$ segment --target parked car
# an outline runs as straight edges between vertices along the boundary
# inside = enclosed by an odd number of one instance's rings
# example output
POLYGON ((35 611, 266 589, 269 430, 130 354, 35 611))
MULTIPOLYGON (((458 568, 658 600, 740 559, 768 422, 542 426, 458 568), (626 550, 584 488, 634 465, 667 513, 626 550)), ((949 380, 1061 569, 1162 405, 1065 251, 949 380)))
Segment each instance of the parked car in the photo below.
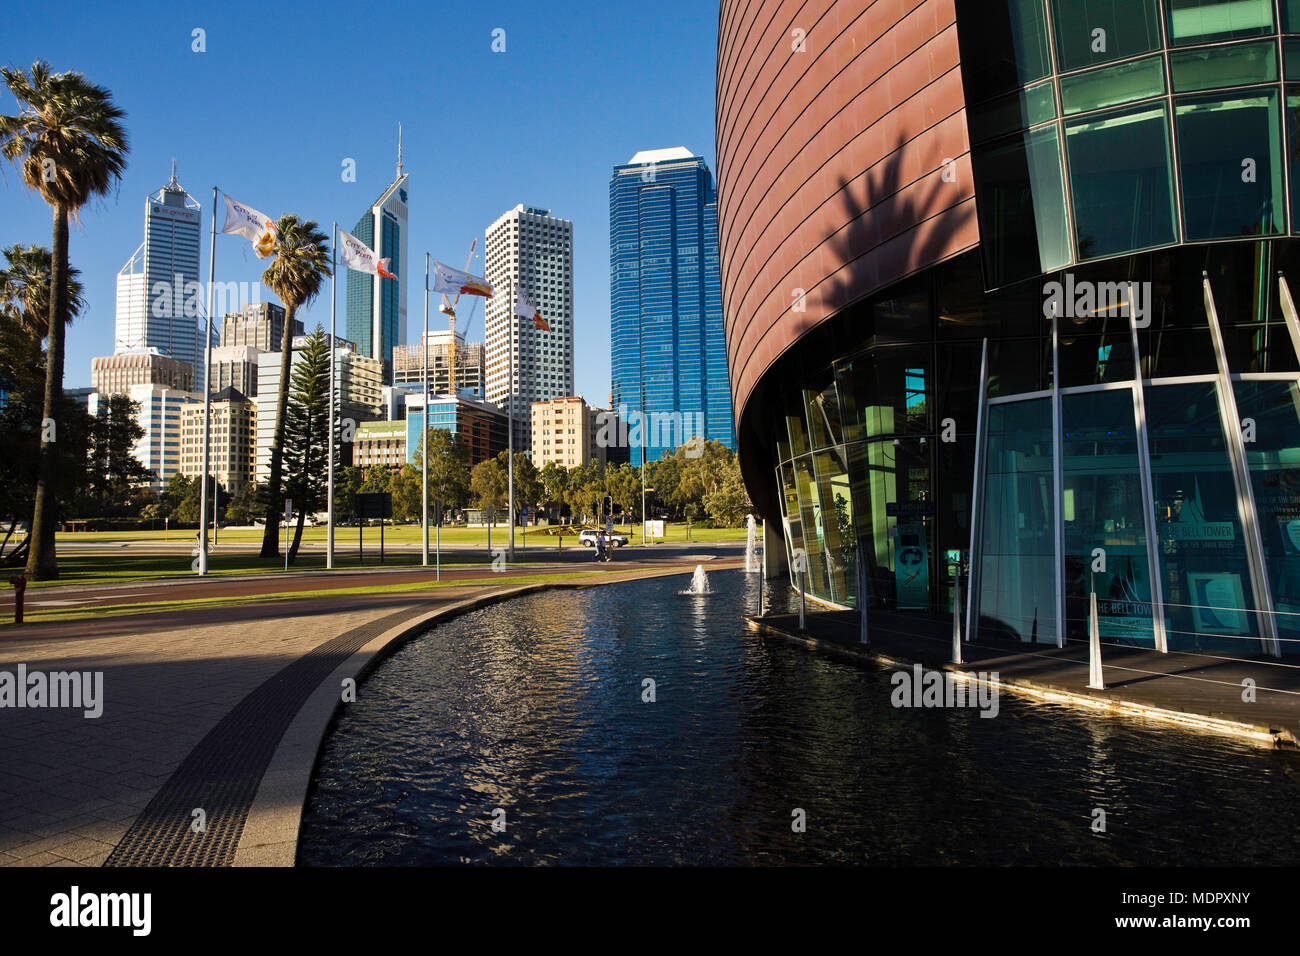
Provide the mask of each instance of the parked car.
MULTIPOLYGON (((587 529, 580 532, 579 537, 580 544, 585 547, 595 547, 597 538, 599 531, 595 529, 587 529)), ((615 533, 609 536, 610 541, 613 547, 620 547, 629 544, 629 539, 624 535, 615 533)))

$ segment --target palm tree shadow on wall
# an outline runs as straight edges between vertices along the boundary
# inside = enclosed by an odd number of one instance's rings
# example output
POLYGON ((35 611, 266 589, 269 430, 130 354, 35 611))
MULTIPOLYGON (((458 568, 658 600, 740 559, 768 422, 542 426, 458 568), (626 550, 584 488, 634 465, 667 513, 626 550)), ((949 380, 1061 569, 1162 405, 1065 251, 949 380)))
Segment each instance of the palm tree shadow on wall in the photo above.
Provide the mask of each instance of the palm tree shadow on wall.
MULTIPOLYGON (((843 226, 822 241, 823 261, 844 265, 806 295, 807 310, 795 319, 794 338, 799 339, 824 324, 823 336, 833 355, 842 356, 873 341, 878 308, 864 308, 874 295, 966 249, 955 247, 956 237, 969 227, 975 212, 968 154, 950 157, 918 177, 903 168, 907 138, 899 135, 890 154, 856 178, 838 180, 838 189, 822 208, 843 226)), ((885 608, 895 603, 894 574, 877 562, 874 547, 862 548, 871 590, 871 608, 885 608)), ((854 417, 861 433, 865 433, 865 408, 886 401, 858 394, 856 407, 841 408, 845 420, 854 417)), ((854 517, 862 541, 872 541, 870 518, 860 513, 854 517)), ((930 340, 930 308, 926 309, 915 332, 918 341, 930 340)), ((843 550, 846 575, 856 575, 857 556, 852 547, 843 550)), ((938 585, 940 567, 934 553, 930 554, 932 590, 938 585)), ((868 493, 863 476, 852 476, 859 502, 868 493)), ((869 385, 860 378, 856 380, 859 391, 869 385)))

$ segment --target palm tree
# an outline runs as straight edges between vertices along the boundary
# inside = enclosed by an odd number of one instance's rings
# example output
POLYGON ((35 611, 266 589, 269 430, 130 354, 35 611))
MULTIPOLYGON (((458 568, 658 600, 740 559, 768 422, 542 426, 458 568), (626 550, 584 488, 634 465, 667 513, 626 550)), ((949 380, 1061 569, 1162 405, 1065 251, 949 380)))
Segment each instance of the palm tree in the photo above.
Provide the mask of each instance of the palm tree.
POLYGON ((285 312, 278 397, 268 485, 267 510, 261 557, 278 556, 278 516, 282 508, 281 491, 286 419, 290 386, 292 331, 298 308, 311 302, 320 291, 324 279, 332 274, 326 235, 320 231, 316 222, 300 220, 295 215, 285 214, 277 222, 274 259, 262 277, 262 282, 275 293, 284 305, 285 312))
POLYGON ((48 336, 44 418, 55 427, 42 432, 27 575, 32 581, 58 577, 55 539, 57 460, 55 411, 61 403, 64 360, 64 330, 72 312, 68 248, 68 223, 93 196, 104 195, 122 176, 128 144, 121 120, 125 114, 113 104, 110 92, 87 81, 79 72, 52 73, 47 62, 36 60, 29 74, 21 69, 0 68, 0 77, 21 106, 18 115, 0 115, 0 155, 20 169, 25 185, 38 192, 53 209, 51 273, 46 330, 48 336))
MULTIPOLYGON (((37 245, 15 245, 0 251, 8 265, 0 268, 0 310, 10 315, 20 327, 39 341, 45 338, 48 331, 52 264, 50 251, 37 245)), ((68 310, 66 321, 70 323, 86 307, 79 270, 69 266, 67 282, 68 310)))

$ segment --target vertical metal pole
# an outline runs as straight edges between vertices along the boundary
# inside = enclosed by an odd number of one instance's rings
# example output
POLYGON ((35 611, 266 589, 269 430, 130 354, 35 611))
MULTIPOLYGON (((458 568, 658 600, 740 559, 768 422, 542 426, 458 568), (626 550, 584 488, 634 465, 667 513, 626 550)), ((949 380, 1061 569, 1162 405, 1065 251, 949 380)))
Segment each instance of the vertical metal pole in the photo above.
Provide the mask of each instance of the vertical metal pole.
MULTIPOLYGON (((1130 331, 1135 370, 1133 396, 1137 445, 1144 506, 1147 555, 1151 588, 1153 636, 1156 650, 1161 653, 1168 653, 1168 640, 1164 615, 1163 586, 1155 508, 1155 503, 1147 422, 1145 412, 1145 397, 1140 343, 1136 325, 1130 320, 1130 331)), ((1129 298, 1133 302, 1133 293, 1130 289, 1129 298)))
POLYGON ((859 644, 864 646, 869 644, 869 621, 868 617, 869 605, 869 598, 867 593, 865 564, 862 545, 860 538, 857 543, 857 597, 860 621, 859 644))
POLYGON ((1104 690, 1105 686, 1103 676, 1100 645, 1098 614, 1095 589, 1090 589, 1089 634, 1089 678, 1088 689, 1104 690))
POLYGON ((1054 526, 1054 566, 1055 610, 1058 647, 1064 647, 1066 642, 1064 577, 1063 450, 1062 405, 1060 390, 1058 318, 1054 313, 1051 320, 1052 366, 1053 372, 1051 403, 1053 438, 1053 509, 1055 517, 1054 526))
POLYGON ((960 582, 960 566, 954 580, 953 603, 952 640, 952 653, 951 664, 963 664, 960 610, 961 601, 960 582))
MULTIPOLYGON (((206 310, 203 391, 204 395, 203 442, 201 456, 201 482, 199 560, 198 575, 206 575, 208 568, 208 498, 207 479, 210 463, 209 453, 210 439, 211 407, 210 395, 212 313, 214 306, 215 244, 218 188, 214 186, 211 229, 209 268, 209 278, 206 301, 206 310)), ((165 451, 165 434, 163 446, 165 451)))
POLYGON ((799 622, 799 631, 802 632, 806 630, 806 601, 807 575, 806 552, 800 572, 800 599, 799 622))
POLYGON ((988 339, 984 338, 982 346, 979 387, 970 514, 971 533, 970 538, 965 640, 969 642, 977 636, 980 586, 980 551, 982 547, 982 516, 984 488, 988 402, 987 388, 988 374, 988 339))
POLYGON ((337 271, 337 221, 332 225, 332 262, 330 303, 331 307, 329 361, 329 411, 327 485, 327 543, 326 566, 328 570, 334 568, 335 522, 334 488, 335 470, 335 376, 336 354, 335 329, 337 271))
MULTIPOLYGON (((424 333, 421 343, 423 355, 423 409, 421 422, 422 439, 422 566, 427 567, 429 554, 428 442, 429 424, 429 369, 428 365, 429 331, 429 274, 430 254, 426 252, 424 295, 424 333)), ((451 352, 455 351, 455 333, 452 332, 451 352)), ((451 390, 454 397, 455 390, 453 381, 451 390)))
POLYGON ((1226 441, 1234 471, 1247 555, 1260 615, 1260 637, 1266 651, 1274 657, 1282 657, 1277 633, 1273 600, 1258 519, 1258 515, 1242 433, 1241 417, 1237 405, 1208 273, 1203 273, 1203 287, 1206 309, 1215 350, 1218 369, 1220 400, 1226 441))
POLYGON ((509 390, 507 395, 509 431, 508 442, 508 507, 509 511, 508 556, 510 561, 514 561, 514 512, 513 425, 514 421, 513 410, 515 396, 513 377, 514 372, 513 353, 516 325, 515 309, 516 301, 516 286, 514 280, 511 280, 511 300, 509 310, 509 337, 508 341, 509 359, 509 390))
POLYGON ((440 530, 441 508, 440 500, 435 507, 435 544, 436 566, 436 580, 440 581, 440 530))

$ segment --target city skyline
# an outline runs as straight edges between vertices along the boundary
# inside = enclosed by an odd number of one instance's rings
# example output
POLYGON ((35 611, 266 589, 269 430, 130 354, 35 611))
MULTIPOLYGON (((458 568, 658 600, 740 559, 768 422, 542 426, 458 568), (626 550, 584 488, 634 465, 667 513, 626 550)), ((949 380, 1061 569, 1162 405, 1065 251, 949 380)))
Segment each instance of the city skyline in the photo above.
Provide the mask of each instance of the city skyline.
MULTIPOLYGON (((501 212, 523 201, 562 211, 574 224, 574 389, 596 403, 609 393, 608 172, 610 165, 641 149, 689 140, 709 159, 713 153, 713 62, 717 11, 676 1, 665 8, 680 37, 670 44, 643 28, 635 11, 580 3, 563 19, 528 4, 504 3, 484 12, 468 4, 410 12, 398 37, 384 23, 355 20, 344 34, 329 25, 345 14, 338 4, 315 10, 295 40, 297 55, 314 63, 348 62, 356 48, 385 42, 396 65, 382 96, 335 71, 285 79, 284 93, 307 119, 284 138, 283 115, 271 109, 260 72, 242 69, 248 38, 261 31, 262 9, 235 3, 218 21, 204 9, 156 5, 157 21, 171 23, 165 40, 152 39, 156 68, 168 72, 163 86, 123 52, 138 40, 127 23, 73 16, 71 6, 56 4, 39 15, 16 10, 0 43, 0 62, 25 67, 41 56, 56 70, 74 69, 113 90, 126 115, 132 145, 122 183, 108 198, 88 204, 70 238, 70 261, 82 271, 88 304, 68 342, 66 386, 89 385, 91 357, 114 352, 114 276, 141 240, 137 201, 164 182, 174 156, 180 180, 202 206, 204 230, 210 226, 213 185, 273 217, 289 212, 347 230, 393 177, 398 123, 402 123, 404 168, 419 185, 418 203, 410 219, 409 270, 424 252, 460 268, 468 242, 501 212), (494 103, 493 110, 464 110, 452 127, 437 112, 449 100, 494 103), (436 59, 423 56, 426 36, 454 36, 436 59), (580 44, 585 55, 556 63, 551 51, 580 44), (66 6, 68 29, 52 36, 47 25, 66 6), (493 53, 493 29, 505 30, 505 53, 493 53), (194 29, 205 29, 206 53, 193 52, 194 29), (661 82, 645 85, 644 70, 663 69, 661 82)), ((0 243, 49 243, 49 210, 7 171, 0 192, 0 243)), ((216 282, 257 282, 266 266, 237 237, 217 236, 216 282)), ((407 295, 407 345, 418 342, 423 310, 418 279, 407 295)), ((299 316, 308 329, 329 325, 329 284, 299 316)), ((484 339, 484 310, 462 303, 460 329, 470 342, 484 339)), ((345 335, 346 277, 337 286, 336 330, 345 335)), ((202 235, 201 282, 207 279, 209 235, 202 235)), ((441 324, 435 296, 431 302, 431 327, 441 324)), ((277 301, 264 287, 262 300, 277 301)))

